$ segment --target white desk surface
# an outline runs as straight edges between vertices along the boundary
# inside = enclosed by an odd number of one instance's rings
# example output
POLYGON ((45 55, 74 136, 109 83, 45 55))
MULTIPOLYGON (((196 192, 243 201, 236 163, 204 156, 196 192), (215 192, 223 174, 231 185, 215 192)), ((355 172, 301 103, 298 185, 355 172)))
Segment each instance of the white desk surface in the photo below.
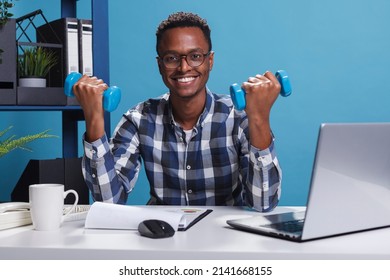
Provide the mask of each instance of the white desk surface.
MULTIPOLYGON (((60 230, 49 232, 39 232, 28 226, 0 231, 0 259, 7 260, 21 259, 25 260, 34 259, 87 259, 91 260, 102 259, 146 259, 180 259, 184 260, 197 259, 201 260, 210 259, 298 259, 390 259, 390 228, 379 229, 335 237, 298 243, 236 230, 226 224, 225 220, 262 214, 236 207, 207 207, 215 210, 187 231, 183 232, 176 232, 172 238, 160 239, 151 239, 140 236, 137 231, 125 230, 93 230, 84 228, 84 221, 75 221, 65 222, 60 230)), ((295 210, 299 210, 299 207, 278 207, 273 213, 295 210)))

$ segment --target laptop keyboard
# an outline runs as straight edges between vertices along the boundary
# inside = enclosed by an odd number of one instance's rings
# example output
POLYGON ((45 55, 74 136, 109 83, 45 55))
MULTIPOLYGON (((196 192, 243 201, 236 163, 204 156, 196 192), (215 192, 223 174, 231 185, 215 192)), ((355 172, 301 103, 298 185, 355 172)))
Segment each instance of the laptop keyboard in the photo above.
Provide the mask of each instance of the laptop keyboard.
POLYGON ((283 222, 264 225, 262 226, 274 229, 281 231, 292 233, 296 232, 300 232, 303 230, 304 220, 305 219, 299 219, 301 220, 296 220, 283 222))

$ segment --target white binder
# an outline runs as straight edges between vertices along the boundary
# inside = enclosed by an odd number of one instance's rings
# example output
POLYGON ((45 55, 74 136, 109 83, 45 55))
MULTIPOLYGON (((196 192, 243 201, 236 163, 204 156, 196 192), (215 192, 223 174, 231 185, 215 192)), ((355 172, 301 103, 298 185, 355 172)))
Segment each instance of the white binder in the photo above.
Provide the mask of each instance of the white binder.
POLYGON ((62 49, 53 49, 59 57, 59 62, 50 72, 50 86, 58 87, 62 87, 65 79, 68 74, 72 72, 79 72, 79 36, 78 19, 74 18, 61 18, 43 25, 42 25, 37 28, 37 42, 60 44, 62 45, 62 49))
POLYGON ((90 76, 93 76, 93 58, 92 35, 93 30, 92 27, 92 21, 85 19, 79 19, 78 21, 79 35, 78 33, 79 39, 79 61, 80 73, 90 76))
POLYGON ((67 40, 66 38, 67 44, 66 49, 64 50, 67 54, 67 70, 66 75, 67 75, 72 72, 79 72, 79 49, 78 40, 79 36, 78 32, 78 23, 76 19, 69 19, 66 23, 66 32, 67 40))

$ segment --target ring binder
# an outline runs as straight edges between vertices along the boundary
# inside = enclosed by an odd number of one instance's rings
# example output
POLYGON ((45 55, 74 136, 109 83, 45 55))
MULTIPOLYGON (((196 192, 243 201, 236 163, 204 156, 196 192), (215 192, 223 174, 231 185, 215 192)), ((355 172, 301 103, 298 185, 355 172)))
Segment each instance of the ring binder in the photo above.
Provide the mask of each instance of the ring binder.
POLYGON ((90 76, 93 76, 93 66, 92 43, 92 20, 80 19, 78 21, 78 28, 79 44, 78 42, 79 50, 79 65, 80 73, 90 76))
MULTIPOLYGON (((93 76, 93 60, 92 37, 92 20, 87 19, 67 18, 61 18, 45 24, 37 28, 37 41, 45 43, 57 43, 63 46, 62 50, 57 50, 57 54, 63 62, 55 68, 51 70, 50 75, 51 77, 49 86, 56 87, 63 87, 65 78, 72 72, 76 72, 90 76, 93 76)), ((79 105, 76 99, 67 98, 67 105, 79 105)))
POLYGON ((51 78, 50 82, 50 86, 55 87, 63 87, 63 82, 68 74, 72 72, 79 72, 79 37, 78 20, 75 18, 62 18, 43 24, 37 28, 37 41, 41 43, 51 43, 62 44, 63 48, 61 52, 57 49, 57 55, 62 59, 63 63, 52 69, 50 73, 51 78))

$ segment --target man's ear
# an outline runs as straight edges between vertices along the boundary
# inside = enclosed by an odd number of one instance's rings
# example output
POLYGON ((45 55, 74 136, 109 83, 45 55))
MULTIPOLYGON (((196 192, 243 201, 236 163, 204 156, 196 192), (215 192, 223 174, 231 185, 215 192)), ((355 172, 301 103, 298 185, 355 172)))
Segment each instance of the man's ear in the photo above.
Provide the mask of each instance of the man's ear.
POLYGON ((211 51, 209 57, 209 71, 211 71, 213 67, 214 59, 214 51, 211 51))
POLYGON ((162 71, 161 66, 162 68, 160 60, 157 58, 156 59, 157 62, 160 75, 162 75, 162 71))

